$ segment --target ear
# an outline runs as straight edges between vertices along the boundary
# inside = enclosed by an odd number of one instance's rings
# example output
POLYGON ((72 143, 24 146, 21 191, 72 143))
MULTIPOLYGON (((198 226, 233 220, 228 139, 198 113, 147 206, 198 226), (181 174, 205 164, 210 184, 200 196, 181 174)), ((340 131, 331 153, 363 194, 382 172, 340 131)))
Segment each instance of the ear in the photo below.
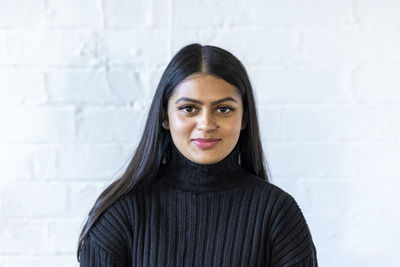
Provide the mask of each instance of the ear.
POLYGON ((162 123, 163 128, 167 130, 169 130, 169 124, 168 120, 164 120, 162 123))
POLYGON ((168 117, 166 113, 167 112, 162 111, 162 122, 161 124, 164 129, 169 130, 169 126, 168 117))
POLYGON ((244 112, 243 115, 241 129, 242 130, 246 128, 248 120, 247 112, 244 112))

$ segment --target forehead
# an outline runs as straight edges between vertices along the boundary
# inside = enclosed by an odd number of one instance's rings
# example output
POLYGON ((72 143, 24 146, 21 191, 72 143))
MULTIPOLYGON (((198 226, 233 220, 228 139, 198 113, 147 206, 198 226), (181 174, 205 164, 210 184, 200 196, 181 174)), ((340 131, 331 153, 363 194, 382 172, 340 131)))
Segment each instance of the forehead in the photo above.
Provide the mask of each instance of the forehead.
POLYGON ((236 99, 241 100, 240 91, 234 86, 222 79, 211 75, 196 75, 188 78, 183 81, 175 88, 170 100, 176 99, 183 96, 189 97, 204 101, 206 102, 215 100, 230 96, 236 99))

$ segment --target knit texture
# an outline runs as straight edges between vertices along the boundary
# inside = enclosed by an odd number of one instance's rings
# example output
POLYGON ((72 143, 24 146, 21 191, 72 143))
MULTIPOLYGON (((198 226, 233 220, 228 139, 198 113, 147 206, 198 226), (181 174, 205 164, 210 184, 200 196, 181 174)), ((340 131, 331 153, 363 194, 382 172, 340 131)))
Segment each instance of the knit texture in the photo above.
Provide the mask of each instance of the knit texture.
POLYGON ((143 188, 123 197, 106 210, 92 228, 84 242, 80 258, 81 266, 239 266, 317 266, 316 252, 308 226, 302 213, 294 198, 281 189, 246 171, 238 163, 238 150, 234 150, 222 161, 209 165, 199 165, 185 158, 174 146, 171 160, 160 168, 159 174, 153 182, 143 188))

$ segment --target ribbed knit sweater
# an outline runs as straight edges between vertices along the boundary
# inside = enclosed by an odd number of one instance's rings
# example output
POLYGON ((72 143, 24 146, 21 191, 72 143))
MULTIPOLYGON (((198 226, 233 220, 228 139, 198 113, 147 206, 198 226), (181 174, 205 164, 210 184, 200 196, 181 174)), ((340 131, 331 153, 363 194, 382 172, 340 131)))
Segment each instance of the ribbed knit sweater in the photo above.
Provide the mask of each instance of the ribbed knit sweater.
POLYGON ((238 151, 234 150, 220 162, 209 165, 196 164, 185 157, 174 146, 170 163, 161 166, 157 179, 140 190, 135 191, 117 201, 105 211, 93 226, 83 244, 80 259, 80 266, 147 266, 242 266, 317 266, 316 250, 308 227, 301 210, 292 196, 281 189, 246 171, 238 163, 238 151))

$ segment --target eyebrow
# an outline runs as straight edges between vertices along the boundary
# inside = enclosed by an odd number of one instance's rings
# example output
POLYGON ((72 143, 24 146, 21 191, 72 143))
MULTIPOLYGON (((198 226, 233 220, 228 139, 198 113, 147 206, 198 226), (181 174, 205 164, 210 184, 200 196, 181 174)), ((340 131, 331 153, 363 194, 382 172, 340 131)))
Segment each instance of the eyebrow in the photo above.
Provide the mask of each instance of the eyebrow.
MULTIPOLYGON (((195 99, 187 97, 181 97, 174 103, 176 104, 183 101, 187 101, 192 102, 203 105, 204 103, 202 101, 195 99)), ((221 99, 211 102, 212 105, 214 105, 227 101, 232 101, 237 103, 237 102, 234 98, 230 97, 226 97, 226 98, 221 99)))

